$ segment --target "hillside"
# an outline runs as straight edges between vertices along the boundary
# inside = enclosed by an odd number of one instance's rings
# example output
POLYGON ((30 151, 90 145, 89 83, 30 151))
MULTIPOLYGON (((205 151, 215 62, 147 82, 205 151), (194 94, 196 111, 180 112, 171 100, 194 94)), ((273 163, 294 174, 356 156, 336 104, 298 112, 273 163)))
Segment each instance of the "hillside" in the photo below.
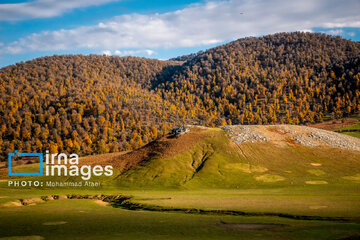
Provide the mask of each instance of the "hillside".
MULTIPOLYGON (((175 188, 196 189, 219 188, 264 188, 312 185, 348 185, 357 184, 359 180, 360 154, 360 140, 349 136, 309 127, 288 125, 271 125, 267 126, 245 125, 233 125, 220 128, 191 127, 190 133, 174 138, 170 134, 141 148, 122 155, 109 158, 100 164, 110 164, 119 169, 120 175, 114 179, 117 186, 123 188, 139 189, 148 188, 175 188)), ((85 158, 83 163, 88 163, 85 158)))
POLYGON ((165 92, 166 98, 173 98, 180 102, 184 102, 187 109, 194 109, 200 111, 210 111, 210 118, 204 118, 207 125, 219 125, 226 119, 228 123, 239 124, 267 124, 280 123, 301 124, 321 121, 327 115, 337 118, 359 111, 360 67, 360 43, 350 41, 321 34, 299 33, 281 33, 258 38, 245 38, 209 50, 199 54, 188 61, 173 75, 172 80, 158 85, 159 92, 165 92))
POLYGON ((0 144, 1 158, 5 159, 5 153, 12 152, 16 149, 25 152, 50 150, 52 152, 75 152, 85 155, 93 153, 104 153, 135 149, 165 133, 171 126, 180 123, 183 118, 182 109, 163 99, 159 95, 148 89, 152 80, 161 72, 167 72, 165 68, 174 63, 155 60, 128 57, 124 58, 90 55, 91 56, 71 55, 46 57, 4 68, 0 70, 0 127, 0 144))
POLYGON ((245 38, 197 54, 166 61, 129 57, 90 56, 74 55, 44 57, 0 69, 0 156, 3 161, 6 157, 6 153, 16 150, 27 152, 36 152, 48 149, 52 152, 75 152, 83 155, 123 151, 136 149, 166 134, 171 128, 185 123, 209 126, 217 126, 229 124, 273 124, 277 123, 300 124, 319 122, 324 118, 339 118, 360 112, 360 76, 359 69, 360 43, 321 34, 299 33, 281 33, 258 38, 245 38))
MULTIPOLYGON (((110 178, 98 178, 107 186, 111 186, 117 189, 186 189, 190 190, 209 189, 256 189, 318 186, 322 189, 330 189, 345 186, 349 188, 357 188, 360 181, 359 169, 360 165, 360 139, 342 134, 325 130, 303 126, 285 125, 232 125, 219 128, 210 128, 195 126, 190 126, 190 132, 177 137, 168 134, 138 149, 131 151, 90 156, 80 158, 80 165, 110 165, 114 167, 114 175, 110 178)), ((14 171, 23 171, 27 169, 38 168, 38 164, 27 164, 14 167, 14 171)), ((7 179, 7 169, 3 167, 0 170, 0 179, 7 179)))

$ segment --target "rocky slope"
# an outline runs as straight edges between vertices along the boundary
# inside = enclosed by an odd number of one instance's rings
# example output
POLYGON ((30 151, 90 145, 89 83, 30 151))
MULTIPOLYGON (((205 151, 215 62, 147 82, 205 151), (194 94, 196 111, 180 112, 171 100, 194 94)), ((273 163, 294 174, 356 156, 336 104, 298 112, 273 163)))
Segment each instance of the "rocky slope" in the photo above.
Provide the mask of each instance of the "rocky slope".
POLYGON ((323 146, 332 147, 336 147, 356 151, 360 151, 360 139, 346 135, 338 133, 310 127, 291 125, 234 125, 220 127, 227 131, 229 135, 236 144, 260 142, 264 142, 265 141, 274 143, 278 145, 281 144, 300 145, 310 147, 319 147, 323 146))

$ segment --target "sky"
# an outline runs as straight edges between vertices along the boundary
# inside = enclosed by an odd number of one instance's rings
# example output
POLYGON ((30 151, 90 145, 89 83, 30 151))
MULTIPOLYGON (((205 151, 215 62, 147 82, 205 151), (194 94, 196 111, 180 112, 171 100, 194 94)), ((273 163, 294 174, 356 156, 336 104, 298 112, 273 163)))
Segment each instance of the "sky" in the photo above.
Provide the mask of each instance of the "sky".
POLYGON ((339 36, 355 41, 360 41, 360 0, 354 0, 243 0, 175 0, 56 0, 2 0, 0 6, 0 68, 9 65, 43 56, 50 56, 56 54, 93 54, 127 56, 137 56, 149 58, 167 59, 208 49, 240 38, 252 36, 259 36, 281 32, 305 31, 318 32, 339 36))

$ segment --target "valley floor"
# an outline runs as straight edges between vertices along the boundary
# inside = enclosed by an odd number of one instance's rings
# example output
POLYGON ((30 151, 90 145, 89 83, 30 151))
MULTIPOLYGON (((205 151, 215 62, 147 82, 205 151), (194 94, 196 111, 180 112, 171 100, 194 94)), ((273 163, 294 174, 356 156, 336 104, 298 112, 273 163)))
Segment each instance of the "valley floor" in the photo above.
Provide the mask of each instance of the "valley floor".
POLYGON ((360 235, 360 194, 354 186, 347 189, 332 188, 325 191, 315 186, 308 186, 291 189, 246 189, 236 190, 232 189, 191 191, 187 190, 163 190, 159 191, 100 189, 89 190, 63 189, 26 189, 20 190, 2 187, 0 193, 0 239, 134 239, 343 239, 347 237, 360 235), (115 208, 100 201, 87 199, 66 199, 41 202, 25 206, 6 203, 27 199, 36 199, 52 194, 64 195, 69 194, 120 194, 132 197, 130 202, 154 206, 159 206, 169 208, 180 208, 240 210, 249 213, 274 213, 329 217, 329 220, 299 220, 286 217, 259 215, 261 216, 235 216, 223 214, 208 214, 135 210, 129 210, 122 208, 115 208), (335 219, 339 217, 344 219, 335 219))

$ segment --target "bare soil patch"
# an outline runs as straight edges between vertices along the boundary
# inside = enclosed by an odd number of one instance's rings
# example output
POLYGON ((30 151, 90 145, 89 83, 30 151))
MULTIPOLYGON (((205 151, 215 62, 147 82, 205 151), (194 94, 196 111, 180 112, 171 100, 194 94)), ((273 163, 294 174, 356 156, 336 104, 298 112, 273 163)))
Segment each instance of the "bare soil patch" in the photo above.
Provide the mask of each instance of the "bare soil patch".
POLYGON ((148 144, 141 148, 127 153, 110 159, 109 161, 105 161, 101 164, 107 165, 111 165, 115 168, 120 169, 121 172, 125 172, 135 167, 141 163, 146 162, 155 157, 161 158, 165 158, 174 156, 183 152, 191 150, 196 143, 201 139, 206 136, 212 137, 208 134, 207 134, 205 129, 203 129, 196 127, 192 127, 189 132, 183 135, 176 137, 170 136, 172 135, 167 135, 159 139, 148 144))
POLYGON ((311 184, 315 185, 320 184, 328 184, 328 182, 326 181, 319 180, 317 181, 308 181, 304 182, 307 184, 311 184))
POLYGON ((313 209, 314 210, 327 208, 329 206, 322 205, 318 205, 320 206, 309 206, 309 209, 313 209))
POLYGON ((101 200, 95 200, 95 204, 96 203, 100 205, 107 206, 109 205, 109 202, 105 202, 101 200))
POLYGON ((103 154, 91 155, 83 157, 82 156, 79 160, 80 165, 100 165, 104 166, 108 164, 109 161, 111 161, 116 158, 129 152, 130 151, 124 151, 120 152, 110 153, 103 154))
POLYGON ((23 206, 23 204, 21 202, 17 200, 17 201, 8 202, 3 204, 2 205, 2 206, 7 207, 12 207, 17 206, 15 207, 23 206))
POLYGON ((316 166, 317 167, 318 166, 322 166, 322 164, 318 163, 311 163, 312 166, 316 166))
POLYGON ((266 174, 262 175, 254 178, 258 181, 266 182, 267 183, 271 183, 285 180, 285 178, 279 175, 266 174))
POLYGON ((31 198, 29 199, 25 199, 22 201, 22 205, 37 205, 35 204, 43 202, 45 201, 40 198, 31 198))

